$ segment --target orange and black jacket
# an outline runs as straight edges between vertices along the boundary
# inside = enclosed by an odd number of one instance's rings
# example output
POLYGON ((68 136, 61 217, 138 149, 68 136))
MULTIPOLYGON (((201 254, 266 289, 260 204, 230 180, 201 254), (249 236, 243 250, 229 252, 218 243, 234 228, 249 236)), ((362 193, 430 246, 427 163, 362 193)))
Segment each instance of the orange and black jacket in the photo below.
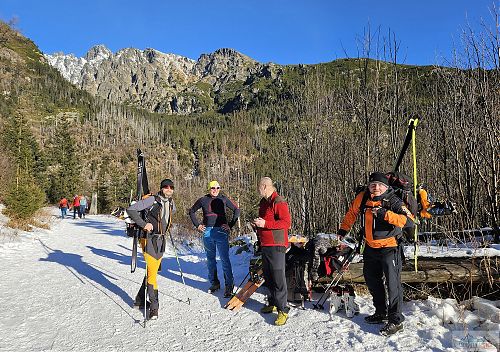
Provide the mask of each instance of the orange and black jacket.
POLYGON ((342 222, 340 228, 346 231, 351 229, 360 213, 364 211, 364 233, 366 244, 373 248, 394 247, 398 245, 397 240, 402 234, 402 227, 413 227, 413 217, 410 212, 401 200, 396 196, 390 187, 385 193, 378 197, 374 197, 370 194, 369 196, 364 196, 367 190, 358 194, 352 203, 342 222), (376 218, 372 212, 372 208, 378 208, 376 218), (360 204, 366 199, 365 205, 360 204))

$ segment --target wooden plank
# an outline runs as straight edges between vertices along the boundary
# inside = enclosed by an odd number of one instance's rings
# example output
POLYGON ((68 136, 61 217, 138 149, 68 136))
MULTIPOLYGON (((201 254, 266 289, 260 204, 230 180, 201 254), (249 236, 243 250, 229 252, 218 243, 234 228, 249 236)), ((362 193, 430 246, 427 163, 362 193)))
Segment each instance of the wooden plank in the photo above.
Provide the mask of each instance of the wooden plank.
MULTIPOLYGON (((407 261, 403 268, 401 276, 402 282, 410 283, 425 282, 431 283, 446 282, 485 282, 489 281, 498 282, 500 279, 500 257, 479 258, 420 258, 418 262, 419 264, 419 271, 415 272, 413 268, 413 261, 407 261)), ((349 266, 349 270, 344 273, 342 281, 347 282, 360 283, 364 283, 363 271, 363 263, 354 263, 349 266)), ((319 281, 328 282, 330 278, 323 278, 319 281)))

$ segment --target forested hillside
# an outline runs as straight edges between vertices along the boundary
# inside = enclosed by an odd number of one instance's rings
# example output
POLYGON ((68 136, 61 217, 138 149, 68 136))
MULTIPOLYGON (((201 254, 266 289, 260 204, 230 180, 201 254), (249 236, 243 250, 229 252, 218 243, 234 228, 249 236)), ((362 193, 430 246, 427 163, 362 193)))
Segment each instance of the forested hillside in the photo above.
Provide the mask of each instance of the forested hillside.
MULTIPOLYGON (((199 114, 171 115, 151 112, 95 97, 66 81, 55 68, 49 66, 36 45, 6 24, 0 23, 0 118, 4 153, 0 153, 0 201, 5 203, 14 218, 26 219, 45 202, 54 203, 63 195, 98 192, 99 212, 108 212, 115 206, 127 204, 135 181, 135 149, 140 148, 146 153, 150 184, 156 186, 162 178, 169 177, 176 182, 177 222, 188 224, 186 209, 203 193, 209 180, 218 179, 227 194, 240 203, 243 221, 254 217, 258 200, 256 186, 260 176, 269 175, 280 184, 282 193, 289 201, 293 218, 293 230, 308 235, 323 231, 335 231, 354 194, 355 185, 364 183, 372 170, 390 171, 401 147, 409 118, 417 115, 421 121, 417 129, 418 176, 435 196, 451 199, 458 204, 458 214, 439 223, 446 228, 468 228, 489 225, 498 228, 499 206, 499 176, 500 84, 497 34, 485 31, 484 37, 464 33, 464 49, 456 53, 456 60, 447 67, 417 67, 398 64, 397 51, 388 44, 377 46, 355 58, 314 65, 283 66, 279 79, 262 77, 231 90, 221 103, 210 110, 199 114)), ((409 154, 403 163, 403 171, 411 173, 409 154)))

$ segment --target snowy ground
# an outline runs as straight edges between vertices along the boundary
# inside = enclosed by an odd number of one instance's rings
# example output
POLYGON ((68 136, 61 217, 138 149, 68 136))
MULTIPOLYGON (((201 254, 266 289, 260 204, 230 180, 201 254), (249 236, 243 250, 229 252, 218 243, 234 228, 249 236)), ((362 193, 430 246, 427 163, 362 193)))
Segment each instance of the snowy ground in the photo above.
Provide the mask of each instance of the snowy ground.
MULTIPOLYGON (((169 251, 164 258, 162 271, 159 276, 160 298, 159 320, 147 323, 144 329, 142 312, 131 308, 132 300, 139 288, 144 270, 142 258, 135 274, 130 273, 131 239, 124 236, 122 221, 109 216, 90 216, 81 220, 55 220, 51 230, 37 230, 31 234, 23 233, 14 240, 5 229, 0 228, 0 312, 0 351, 105 351, 313 351, 462 351, 483 338, 489 328, 489 333, 498 336, 498 302, 477 304, 487 312, 483 314, 458 308, 455 301, 433 299, 405 303, 404 312, 406 319, 404 330, 388 338, 380 336, 378 332, 381 326, 365 324, 363 318, 373 311, 370 297, 356 297, 361 309, 361 314, 349 320, 341 312, 331 317, 324 311, 293 309, 288 322, 283 328, 272 325, 276 316, 259 314, 259 310, 264 301, 264 295, 258 291, 238 314, 222 308, 226 301, 221 292, 215 295, 207 294, 205 254, 193 250, 180 255, 180 263, 186 278, 187 287, 181 283, 175 256, 169 251), (461 339, 465 327, 471 329, 468 340, 461 339), (190 305, 184 302, 188 296, 191 301, 190 305), (491 315, 484 323, 485 315, 491 315)), ((232 260, 236 284, 247 274, 249 254, 245 253, 237 255, 232 247, 232 260)), ((313 304, 307 303, 305 308, 311 308, 313 304)))

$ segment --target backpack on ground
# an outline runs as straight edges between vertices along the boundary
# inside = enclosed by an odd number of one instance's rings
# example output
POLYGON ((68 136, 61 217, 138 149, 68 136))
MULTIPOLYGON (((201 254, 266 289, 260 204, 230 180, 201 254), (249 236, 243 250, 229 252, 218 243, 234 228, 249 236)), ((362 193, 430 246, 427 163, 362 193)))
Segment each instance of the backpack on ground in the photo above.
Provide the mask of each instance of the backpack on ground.
POLYGON ((286 263, 286 268, 285 270, 287 286, 287 300, 293 305, 299 305, 303 307, 304 301, 311 299, 311 287, 308 273, 311 259, 309 248, 305 248, 304 243, 298 246, 293 242, 291 242, 290 248, 287 252, 285 257, 286 263))

